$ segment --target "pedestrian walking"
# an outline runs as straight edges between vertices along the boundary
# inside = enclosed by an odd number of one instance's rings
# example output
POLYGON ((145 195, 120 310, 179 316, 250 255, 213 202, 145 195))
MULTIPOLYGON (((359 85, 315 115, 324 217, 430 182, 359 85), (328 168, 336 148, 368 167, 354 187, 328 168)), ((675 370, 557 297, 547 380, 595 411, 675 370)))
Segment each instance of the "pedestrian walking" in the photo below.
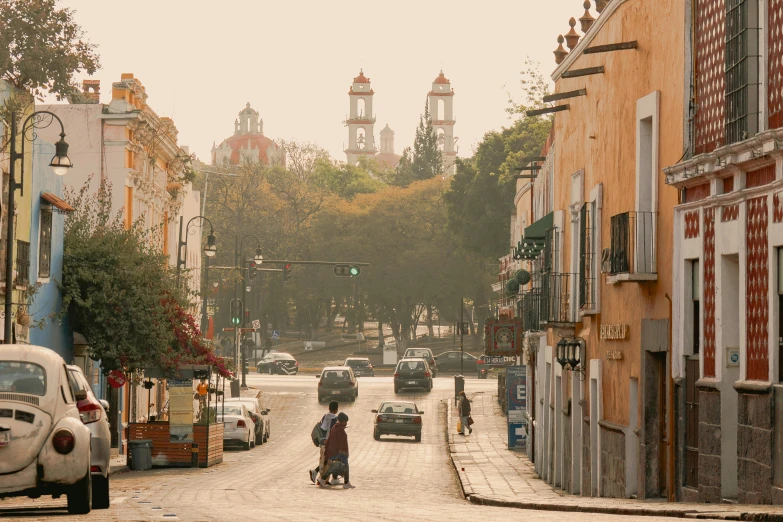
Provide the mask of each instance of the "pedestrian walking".
POLYGON ((327 485, 325 479, 331 473, 335 473, 343 475, 344 479, 343 489, 351 489, 355 487, 350 483, 348 458, 349 452, 347 435, 345 431, 346 426, 349 419, 346 413, 340 412, 337 418, 338 421, 332 428, 326 443, 325 456, 328 466, 325 466, 317 480, 318 484, 322 487, 327 485))
POLYGON ((318 426, 322 436, 319 442, 319 459, 317 467, 314 469, 309 471, 311 482, 315 483, 319 472, 326 467, 325 458, 325 454, 326 442, 333 426, 336 424, 338 415, 337 414, 339 405, 337 401, 331 401, 329 404, 329 412, 323 416, 318 426))
POLYGON ((201 419, 207 404, 208 388, 206 381, 206 379, 201 379, 196 389, 197 397, 199 401, 199 407, 198 418, 201 419))
POLYGON ((460 391, 459 396, 460 400, 458 408, 459 408, 460 424, 461 424, 459 434, 461 435, 465 435, 465 429, 467 429, 469 434, 473 432, 470 426, 473 422, 471 415, 471 404, 464 391, 460 391))

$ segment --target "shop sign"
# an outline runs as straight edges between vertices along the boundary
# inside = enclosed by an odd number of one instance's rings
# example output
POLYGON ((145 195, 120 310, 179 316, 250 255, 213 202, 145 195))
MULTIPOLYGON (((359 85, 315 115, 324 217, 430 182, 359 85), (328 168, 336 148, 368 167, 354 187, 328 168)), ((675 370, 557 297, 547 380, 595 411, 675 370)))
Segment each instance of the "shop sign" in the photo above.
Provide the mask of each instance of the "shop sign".
POLYGON ((606 352, 606 358, 609 360, 621 360, 623 359, 623 355, 621 351, 617 350, 610 350, 606 352))
POLYGON ((738 347, 726 347, 726 367, 739 367, 740 363, 740 353, 738 347))
POLYGON ((601 325, 600 330, 600 339, 611 340, 622 340, 627 338, 628 329, 628 325, 621 324, 617 325, 601 325))

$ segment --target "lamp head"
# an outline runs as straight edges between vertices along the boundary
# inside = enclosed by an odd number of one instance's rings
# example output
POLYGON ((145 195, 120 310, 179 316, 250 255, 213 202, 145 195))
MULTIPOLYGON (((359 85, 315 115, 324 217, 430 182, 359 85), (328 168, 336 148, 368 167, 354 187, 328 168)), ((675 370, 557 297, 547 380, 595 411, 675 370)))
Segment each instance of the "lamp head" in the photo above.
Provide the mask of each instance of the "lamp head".
POLYGON ((205 254, 207 257, 211 257, 215 256, 216 252, 216 244, 215 246, 216 240, 214 234, 210 233, 207 239, 207 244, 204 249, 205 254))
POLYGON ((55 143, 55 155, 50 162, 50 166, 55 174, 61 176, 65 175, 73 165, 68 155, 68 150, 69 146, 64 139, 64 134, 61 134, 60 140, 55 143))
POLYGON ((263 261, 263 256, 260 248, 257 248, 255 253, 254 260, 257 264, 261 264, 263 261))

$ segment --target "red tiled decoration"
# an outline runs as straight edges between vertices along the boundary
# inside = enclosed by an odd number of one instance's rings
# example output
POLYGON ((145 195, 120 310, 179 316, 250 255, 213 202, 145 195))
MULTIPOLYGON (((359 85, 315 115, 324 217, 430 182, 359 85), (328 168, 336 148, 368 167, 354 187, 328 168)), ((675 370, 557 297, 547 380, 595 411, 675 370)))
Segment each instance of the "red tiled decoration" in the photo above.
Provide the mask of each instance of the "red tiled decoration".
POLYGON ((746 278, 746 327, 747 379, 765 381, 769 379, 768 325, 769 317, 769 300, 768 231, 768 211, 767 196, 747 200, 746 225, 747 269, 746 278))
POLYGON ((775 193, 773 196, 773 222, 778 223, 783 222, 783 206, 781 203, 780 193, 775 193))
POLYGON ((685 202, 688 203, 702 200, 710 196, 710 183, 704 183, 702 184, 693 186, 685 188, 685 202))
POLYGON ((783 127, 783 0, 768 0, 768 77, 768 99, 769 129, 783 127))
POLYGON ((715 208, 706 208, 704 212, 703 261, 704 335, 704 377, 715 377, 715 371, 715 218, 715 208))
POLYGON ((696 97, 699 108, 695 118, 695 153, 699 154, 712 151, 724 143, 725 97, 725 27, 726 9, 725 0, 696 0, 695 39, 696 57, 696 97))
POLYGON ((761 168, 746 173, 746 188, 752 188, 762 186, 771 183, 775 180, 775 165, 774 163, 761 168))
POLYGON ((734 204, 732 205, 727 205, 722 207, 721 212, 721 222, 726 222, 733 221, 738 219, 739 209, 739 204, 734 204))
POLYGON ((684 230, 684 238, 687 239, 695 238, 699 236, 699 211, 697 210, 695 211, 689 211, 684 214, 684 221, 685 225, 684 230))

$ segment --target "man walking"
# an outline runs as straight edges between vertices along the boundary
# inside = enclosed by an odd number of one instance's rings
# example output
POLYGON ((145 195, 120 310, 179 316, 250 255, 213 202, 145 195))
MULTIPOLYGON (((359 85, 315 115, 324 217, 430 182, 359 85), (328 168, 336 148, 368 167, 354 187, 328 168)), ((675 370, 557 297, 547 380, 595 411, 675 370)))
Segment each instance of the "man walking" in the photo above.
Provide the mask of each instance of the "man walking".
POLYGON ((347 435, 345 431, 346 426, 349 419, 346 413, 342 412, 337 417, 338 422, 333 426, 326 443, 325 454, 327 465, 323 467, 320 475, 317 480, 319 486, 323 487, 327 485, 325 480, 329 473, 337 468, 343 468, 340 472, 344 478, 343 489, 351 489, 356 487, 350 484, 348 459, 349 453, 347 435))
POLYGON ((467 429, 468 433, 472 433, 472 429, 469 424, 469 422, 471 411, 471 404, 464 391, 460 391, 459 396, 460 400, 459 405, 459 413, 461 426, 461 430, 459 432, 460 435, 465 435, 465 429, 467 429))
POLYGON ((320 442, 319 447, 319 457, 318 466, 314 469, 309 471, 311 482, 315 483, 318 472, 325 468, 325 452, 326 442, 329 436, 331 430, 337 421, 337 414, 339 405, 337 401, 331 401, 329 404, 329 412, 322 417, 320 428, 325 435, 320 442))

